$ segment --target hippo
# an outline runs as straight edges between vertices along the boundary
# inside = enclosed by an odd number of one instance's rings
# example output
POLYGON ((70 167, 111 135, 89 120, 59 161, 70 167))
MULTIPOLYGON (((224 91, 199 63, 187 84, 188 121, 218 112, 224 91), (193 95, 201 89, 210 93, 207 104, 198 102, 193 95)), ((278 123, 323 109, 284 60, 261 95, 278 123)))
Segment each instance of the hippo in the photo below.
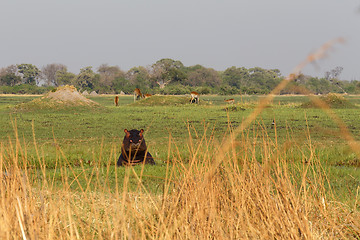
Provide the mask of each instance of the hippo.
POLYGON ((147 148, 143 134, 144 130, 142 128, 140 131, 136 129, 130 130, 124 129, 125 134, 122 145, 121 150, 121 154, 117 162, 117 166, 123 166, 140 164, 144 162, 147 164, 155 165, 155 161, 151 155, 147 150, 147 148))

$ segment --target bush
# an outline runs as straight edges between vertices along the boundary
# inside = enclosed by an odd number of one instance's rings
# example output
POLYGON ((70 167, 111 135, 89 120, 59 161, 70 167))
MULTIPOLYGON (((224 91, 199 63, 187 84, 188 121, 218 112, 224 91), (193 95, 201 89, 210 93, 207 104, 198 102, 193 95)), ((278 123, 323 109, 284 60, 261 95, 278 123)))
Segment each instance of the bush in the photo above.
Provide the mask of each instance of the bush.
POLYGON ((228 85, 224 85, 220 87, 218 94, 223 95, 233 95, 238 94, 240 93, 239 89, 235 88, 237 87, 232 87, 228 85))
POLYGON ((160 90, 161 95, 162 94, 169 95, 181 95, 188 94, 192 91, 189 88, 189 87, 178 84, 174 85, 169 85, 165 87, 166 88, 160 90))
MULTIPOLYGON (((334 93, 330 93, 328 94, 319 98, 328 105, 329 105, 330 108, 355 108, 357 107, 342 96, 342 95, 334 93)), ((303 104, 302 103, 301 107, 306 108, 320 108, 315 103, 311 102, 308 102, 303 104)))
POLYGON ((5 94, 44 94, 56 88, 54 87, 39 87, 35 85, 25 84, 20 84, 22 85, 10 86, 0 86, 0 93, 5 94))

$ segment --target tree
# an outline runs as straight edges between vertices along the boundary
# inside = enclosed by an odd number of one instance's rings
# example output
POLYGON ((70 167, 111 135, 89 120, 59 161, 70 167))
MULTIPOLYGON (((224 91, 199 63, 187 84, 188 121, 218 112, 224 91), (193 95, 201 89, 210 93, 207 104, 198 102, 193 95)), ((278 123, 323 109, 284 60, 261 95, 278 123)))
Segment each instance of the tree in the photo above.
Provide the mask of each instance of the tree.
POLYGON ((17 66, 15 65, 11 65, 9 66, 1 69, 0 72, 0 85, 13 86, 20 84, 22 80, 20 76, 16 75, 17 71, 17 66))
POLYGON ((222 75, 224 83, 225 83, 231 86, 231 87, 235 87, 239 89, 247 84, 248 84, 249 78, 249 73, 248 69, 244 68, 245 67, 237 68, 234 66, 229 68, 228 68, 224 71, 222 75))
POLYGON ((57 86, 67 85, 74 84, 76 75, 70 72, 68 72, 66 68, 61 70, 56 71, 55 76, 57 84, 57 86))
POLYGON ((59 83, 57 77, 57 72, 60 71, 66 71, 66 66, 62 64, 58 64, 55 63, 51 64, 47 64, 47 65, 42 67, 41 76, 41 78, 45 81, 46 85, 51 86, 59 86, 59 83))
POLYGON ((125 73, 117 66, 110 66, 107 64, 103 64, 99 66, 98 71, 98 72, 100 76, 99 82, 100 80, 100 85, 107 86, 111 86, 116 77, 124 77, 125 73))
POLYGON ((152 78, 160 87, 162 89, 169 83, 173 81, 182 83, 181 82, 186 79, 186 75, 184 71, 184 66, 180 61, 176 61, 171 59, 162 59, 153 64, 150 71, 150 74, 152 78))
POLYGON ((167 84, 170 83, 171 80, 165 78, 167 77, 164 76, 165 70, 159 65, 154 64, 151 68, 149 72, 150 72, 151 79, 157 84, 159 85, 160 89, 164 89, 167 84))
POLYGON ((249 75, 250 73, 249 81, 248 85, 252 88, 258 93, 268 93, 276 87, 280 81, 280 71, 277 69, 271 69, 269 70, 258 67, 254 67, 249 69, 249 75))
POLYGON ((221 80, 220 76, 218 72, 211 68, 207 68, 200 66, 202 67, 196 67, 194 71, 190 71, 188 74, 187 83, 188 84, 192 86, 209 86, 213 87, 218 86, 221 84, 221 80))
POLYGON ((27 84, 34 85, 38 85, 39 75, 41 71, 35 66, 31 64, 19 64, 21 65, 17 65, 18 71, 19 74, 20 72, 22 79, 22 83, 27 84))
POLYGON ((338 78, 342 72, 343 71, 343 67, 338 66, 333 69, 329 71, 325 72, 325 79, 326 79, 330 81, 334 80, 334 79, 338 80, 338 78))
POLYGON ((95 86, 97 81, 98 81, 99 76, 96 76, 96 75, 93 71, 91 66, 90 66, 80 69, 80 73, 78 75, 75 80, 75 85, 81 89, 81 90, 86 89, 92 90, 95 86))
POLYGON ((339 88, 345 93, 347 93, 346 92, 341 85, 343 84, 338 79, 343 70, 343 67, 338 66, 333 69, 329 71, 325 72, 325 79, 331 82, 335 86, 339 88))
POLYGON ((134 90, 134 87, 130 84, 129 80, 128 80, 124 77, 116 77, 112 85, 112 90, 116 93, 120 93, 122 91, 126 93, 128 93, 132 94, 134 90))
POLYGON ((140 89, 152 87, 155 85, 151 85, 149 72, 148 71, 145 67, 140 66, 138 67, 134 67, 129 70, 126 74, 126 80, 127 78, 130 84, 131 84, 136 88, 142 88, 140 89))

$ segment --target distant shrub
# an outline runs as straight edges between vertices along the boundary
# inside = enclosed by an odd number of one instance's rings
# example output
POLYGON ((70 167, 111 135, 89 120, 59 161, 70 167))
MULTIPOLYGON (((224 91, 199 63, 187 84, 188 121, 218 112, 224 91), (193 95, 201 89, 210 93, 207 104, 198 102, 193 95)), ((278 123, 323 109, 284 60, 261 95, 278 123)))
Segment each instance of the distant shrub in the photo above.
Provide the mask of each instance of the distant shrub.
POLYGON ((164 88, 165 89, 160 89, 163 90, 159 92, 162 94, 169 95, 180 95, 189 94, 191 92, 188 87, 182 86, 184 85, 176 84, 177 85, 173 84, 175 85, 169 85, 164 88))
POLYGON ((240 106, 230 105, 232 106, 227 106, 223 109, 226 111, 242 111, 246 110, 244 107, 240 106))
POLYGON ((54 89, 54 87, 39 87, 35 85, 25 84, 20 84, 22 85, 10 86, 0 86, 0 93, 3 94, 43 94, 48 92, 54 89))
POLYGON ((132 104, 132 105, 137 106, 155 106, 174 105, 182 105, 189 104, 189 98, 181 96, 167 96, 161 95, 163 96, 152 96, 148 98, 139 100, 132 104))
POLYGON ((224 85, 220 87, 219 92, 220 95, 233 95, 238 94, 240 93, 239 89, 235 88, 237 87, 232 87, 228 85, 224 85))
MULTIPOLYGON (((330 93, 328 94, 319 98, 326 103, 331 108, 355 108, 357 107, 342 96, 342 95, 334 93, 330 93)), ((301 105, 302 108, 320 108, 314 102, 310 101, 301 105)))

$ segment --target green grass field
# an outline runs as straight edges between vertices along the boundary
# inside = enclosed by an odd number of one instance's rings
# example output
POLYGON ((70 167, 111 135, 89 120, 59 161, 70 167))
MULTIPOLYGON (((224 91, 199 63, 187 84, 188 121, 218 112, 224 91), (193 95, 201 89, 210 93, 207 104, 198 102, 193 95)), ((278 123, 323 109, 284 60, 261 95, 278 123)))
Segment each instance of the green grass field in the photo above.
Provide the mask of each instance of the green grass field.
MULTIPOLYGON (((27 161, 36 168, 40 167, 39 156, 45 164, 47 169, 54 177, 62 164, 71 165, 75 169, 84 169, 91 174, 93 166, 98 165, 103 169, 110 165, 114 165, 119 155, 121 142, 124 135, 123 129, 144 129, 149 150, 156 159, 157 165, 145 168, 145 175, 152 176, 145 180, 150 188, 157 189, 165 175, 164 166, 168 159, 174 158, 168 154, 169 142, 174 147, 178 148, 178 157, 185 163, 189 162, 190 140, 196 146, 204 134, 213 136, 220 141, 232 129, 238 127, 245 118, 253 112, 262 97, 256 96, 235 96, 236 105, 226 105, 224 101, 227 97, 221 96, 203 96, 200 105, 182 104, 178 105, 174 104, 169 100, 169 105, 159 104, 147 104, 146 99, 134 104, 132 96, 120 96, 119 108, 113 105, 113 96, 89 97, 100 104, 102 108, 93 110, 76 108, 58 109, 33 109, 18 111, 14 110, 14 106, 37 98, 30 96, 0 96, 0 140, 4 146, 10 141, 15 145, 16 133, 27 152, 27 161), (37 154, 35 146, 39 149, 37 154), (224 110, 228 107, 229 111, 224 110)), ((349 147, 339 132, 339 128, 323 110, 312 108, 303 109, 298 105, 310 100, 305 96, 278 96, 249 127, 244 133, 259 142, 263 141, 260 131, 265 130, 268 138, 272 141, 291 145, 290 150, 293 154, 289 157, 289 161, 296 162, 302 161, 308 149, 309 139, 308 131, 313 145, 323 164, 329 169, 332 185, 336 188, 343 200, 352 200, 360 183, 360 161, 358 157, 349 147), (275 127, 271 126, 274 118, 276 122, 276 141, 275 138, 275 127)), ((335 113, 342 119, 356 140, 360 141, 360 111, 358 107, 354 109, 335 109, 335 113)), ((360 107, 360 97, 350 96, 347 100, 360 107)), ((117 171, 121 175, 125 170, 121 168, 117 171)), ((112 167, 109 174, 115 174, 112 167)), ((54 182, 61 186, 61 182, 54 182)), ((261 162, 261 153, 258 158, 261 162)))
MULTIPOLYGON (((150 151, 156 159, 157 167, 147 167, 148 175, 162 177, 164 165, 168 158, 169 140, 178 147, 181 160, 187 163, 189 154, 189 131, 195 143, 204 135, 205 130, 220 140, 227 134, 230 128, 236 128, 253 111, 261 97, 253 96, 235 96, 236 103, 233 109, 223 102, 226 97, 220 96, 203 96, 200 106, 191 104, 161 106, 157 105, 151 106, 143 104, 144 100, 134 104, 132 96, 121 96, 119 107, 113 106, 113 96, 90 97, 101 105, 103 109, 87 110, 82 110, 78 108, 43 110, 14 111, 14 106, 31 100, 36 97, 14 96, 10 97, 2 96, 0 100, 0 139, 4 145, 10 140, 14 142, 16 129, 20 141, 28 151, 27 158, 36 166, 40 166, 35 149, 34 138, 39 149, 39 156, 44 160, 48 170, 53 171, 57 164, 69 164, 76 168, 82 164, 89 167, 89 172, 92 165, 97 164, 104 166, 115 163, 119 154, 121 141, 124 135, 123 129, 145 129, 145 135, 150 151), (62 150, 64 158, 58 162, 58 148, 62 150), (231 110, 224 110, 228 106, 231 110)), ((351 197, 360 183, 360 160, 347 145, 345 140, 341 138, 338 127, 323 110, 311 108, 304 109, 298 107, 302 103, 310 100, 304 96, 279 96, 274 99, 273 104, 269 105, 251 126, 246 133, 260 141, 258 135, 259 130, 265 129, 270 139, 275 140, 275 129, 271 124, 275 118, 277 139, 280 143, 291 142, 299 155, 291 156, 293 162, 301 159, 300 151, 305 151, 309 140, 307 132, 309 131, 312 142, 325 165, 329 167, 333 182, 339 188, 343 186, 354 186, 346 190, 351 197)), ((355 139, 360 140, 360 109, 335 109, 336 114, 345 122, 355 139)), ((360 107, 360 97, 353 96, 347 98, 354 104, 360 107)))
POLYGON ((360 141, 360 96, 345 96, 351 107, 333 109, 335 115, 347 126, 344 131, 324 109, 300 106, 310 100, 305 96, 278 96, 264 108, 254 121, 236 136, 231 137, 246 119, 253 114, 263 96, 231 96, 236 102, 233 106, 224 103, 225 96, 202 96, 199 105, 190 104, 185 96, 156 96, 133 103, 133 96, 120 96, 120 107, 114 107, 113 96, 88 97, 101 105, 95 108, 69 107, 54 109, 45 108, 41 109, 27 103, 40 96, 0 96, 0 160, 3 176, 9 176, 7 185, 0 185, 0 193, 3 206, 13 205, 14 213, 0 219, 1 224, 7 224, 7 232, 11 234, 14 224, 22 223, 29 228, 16 228, 17 236, 24 234, 45 239, 54 234, 60 234, 58 238, 74 238, 73 234, 84 237, 108 239, 115 235, 121 238, 131 238, 131 233, 140 238, 155 239, 172 236, 189 236, 197 231, 215 236, 246 236, 279 237, 298 236, 299 232, 315 237, 339 237, 346 230, 346 236, 360 236, 354 222, 360 208, 358 197, 360 182, 360 160, 359 151, 351 147, 344 133, 347 129, 356 141, 360 141), (156 166, 115 167, 125 129, 143 129, 148 148, 156 162, 156 166), (209 211, 221 218, 212 220, 215 225, 219 224, 219 232, 213 232, 206 223, 212 218, 201 210, 222 201, 226 201, 209 211), (48 216, 38 225, 33 225, 17 209, 21 205, 35 216, 48 216), (255 235, 242 235, 242 231, 237 231, 239 216, 245 216, 248 220, 241 223, 240 229, 248 229, 252 226, 255 235), (199 203, 199 197, 204 204, 196 210, 197 218, 192 207, 199 203), (129 230, 128 219, 135 220, 130 224, 139 231, 129 230), (267 231, 261 232, 259 222, 264 222, 267 231), (313 221, 311 230, 303 215, 313 221), (49 235, 41 235, 44 229, 49 229, 49 235), (29 185, 22 183, 25 174, 29 185), (118 221, 115 210, 122 213, 118 221), (189 219, 198 219, 194 226, 189 219), (20 204, 18 196, 22 196, 24 203, 20 204), (235 227, 226 232, 227 226, 235 227), (67 228, 75 223, 76 228, 67 228), (58 206, 66 211, 59 212, 58 206), (227 139, 229 148, 224 145, 227 139), (184 235, 176 229, 182 229, 184 235), (288 228, 293 230, 280 231, 288 228))

